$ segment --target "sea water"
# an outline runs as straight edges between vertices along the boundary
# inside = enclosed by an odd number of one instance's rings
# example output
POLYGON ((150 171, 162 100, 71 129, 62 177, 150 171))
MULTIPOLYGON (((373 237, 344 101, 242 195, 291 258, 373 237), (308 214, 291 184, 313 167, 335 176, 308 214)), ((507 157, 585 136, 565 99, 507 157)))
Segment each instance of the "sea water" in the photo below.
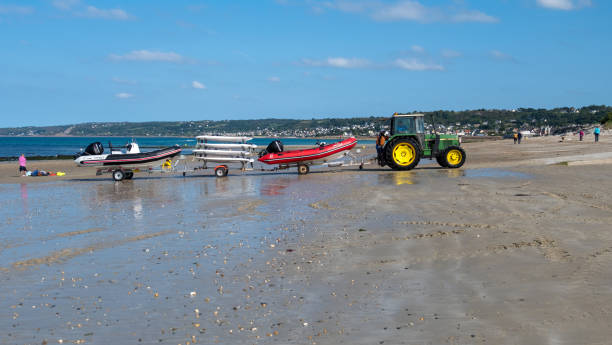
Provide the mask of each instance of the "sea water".
MULTIPOLYGON (((29 156, 43 156, 72 155, 78 152, 92 142, 101 142, 107 149, 109 141, 114 146, 124 146, 133 140, 137 142, 143 151, 150 151, 158 148, 176 145, 187 148, 183 152, 190 155, 191 151, 190 148, 194 147, 196 143, 195 138, 191 137, 0 137, 0 157, 16 157, 22 154, 29 156)), ((342 138, 334 139, 294 138, 255 138, 248 142, 265 148, 272 140, 278 139, 282 141, 284 145, 314 145, 318 142, 324 141, 328 143, 339 141, 342 138)), ((373 144, 373 140, 358 141, 364 144, 373 144)))

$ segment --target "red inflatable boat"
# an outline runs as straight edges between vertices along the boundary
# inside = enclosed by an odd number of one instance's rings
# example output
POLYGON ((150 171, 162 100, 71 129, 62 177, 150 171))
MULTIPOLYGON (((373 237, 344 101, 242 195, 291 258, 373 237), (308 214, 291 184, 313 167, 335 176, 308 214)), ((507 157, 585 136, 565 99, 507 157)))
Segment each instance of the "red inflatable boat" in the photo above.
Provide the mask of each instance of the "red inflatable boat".
POLYGON ((268 145, 267 149, 260 153, 259 161, 268 164, 282 164, 280 165, 295 163, 291 165, 306 165, 329 162, 341 155, 344 151, 349 150, 356 146, 357 140, 352 137, 335 143, 326 145, 324 144, 311 149, 287 151, 283 151, 283 147, 280 141, 274 141, 268 145))

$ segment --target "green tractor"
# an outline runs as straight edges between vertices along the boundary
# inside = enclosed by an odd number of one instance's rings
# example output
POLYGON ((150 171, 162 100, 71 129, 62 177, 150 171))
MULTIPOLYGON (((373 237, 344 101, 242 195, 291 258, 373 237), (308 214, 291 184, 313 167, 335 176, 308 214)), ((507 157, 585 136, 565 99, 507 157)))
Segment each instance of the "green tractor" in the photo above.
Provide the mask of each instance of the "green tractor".
POLYGON ((387 165, 395 170, 410 170, 417 166, 421 158, 435 158, 439 165, 446 168, 459 168, 465 163, 466 157, 466 153, 460 146, 460 141, 458 135, 432 134, 425 134, 424 125, 424 114, 399 114, 395 113, 391 118, 390 127, 390 135, 380 153, 378 159, 381 166, 387 165))

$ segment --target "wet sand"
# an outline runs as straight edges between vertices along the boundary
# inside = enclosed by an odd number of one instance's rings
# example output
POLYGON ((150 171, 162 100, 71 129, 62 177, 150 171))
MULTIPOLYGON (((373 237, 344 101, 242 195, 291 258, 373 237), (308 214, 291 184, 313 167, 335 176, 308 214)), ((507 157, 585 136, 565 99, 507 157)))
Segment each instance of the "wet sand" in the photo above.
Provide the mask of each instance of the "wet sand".
POLYGON ((465 144, 469 161, 461 170, 444 170, 427 163, 412 171, 396 172, 371 166, 339 172, 322 170, 300 177, 296 173, 232 175, 222 180, 208 174, 191 176, 146 176, 118 183, 89 176, 42 180, 50 183, 28 183, 36 178, 4 177, 0 186, 1 231, 0 258, 0 344, 82 343, 89 344, 467 344, 609 344, 612 306, 611 272, 612 174, 607 155, 612 152, 612 142, 605 136, 598 145, 588 142, 556 142, 555 138, 529 139, 519 146, 507 141, 465 144))

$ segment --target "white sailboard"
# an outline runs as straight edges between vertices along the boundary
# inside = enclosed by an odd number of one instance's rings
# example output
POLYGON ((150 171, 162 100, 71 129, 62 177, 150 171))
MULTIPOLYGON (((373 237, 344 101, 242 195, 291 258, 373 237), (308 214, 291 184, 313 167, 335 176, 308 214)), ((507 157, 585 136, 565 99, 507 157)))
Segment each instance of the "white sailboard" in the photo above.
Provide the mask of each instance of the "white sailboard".
POLYGON ((253 139, 249 137, 233 136, 220 136, 206 135, 202 135, 195 138, 199 141, 202 140, 212 141, 229 142, 245 142, 253 139))

